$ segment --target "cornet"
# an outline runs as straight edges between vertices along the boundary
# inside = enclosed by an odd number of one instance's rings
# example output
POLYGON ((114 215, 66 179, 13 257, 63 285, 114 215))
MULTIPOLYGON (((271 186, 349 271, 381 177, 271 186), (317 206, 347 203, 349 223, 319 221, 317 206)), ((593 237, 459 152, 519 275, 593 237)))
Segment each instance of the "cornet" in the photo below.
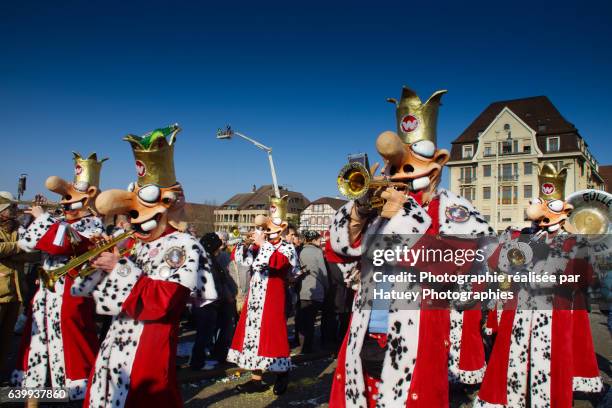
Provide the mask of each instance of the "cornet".
MULTIPOLYGON (((40 277, 45 287, 50 291, 54 291, 55 283, 62 277, 68 274, 70 271, 79 267, 102 253, 111 249, 127 238, 133 235, 134 231, 130 230, 123 233, 99 246, 96 247, 81 255, 71 259, 63 266, 49 271, 39 270, 40 277)), ((80 270, 77 276, 84 277, 93 273, 96 269, 92 267, 88 267, 80 270)), ((127 249, 119 253, 122 256, 131 250, 127 249)))
MULTIPOLYGON (((341 168, 337 178, 337 185, 339 190, 342 195, 351 200, 359 199, 367 194, 372 190, 376 190, 389 187, 397 187, 401 189, 408 189, 408 184, 401 182, 395 182, 383 179, 374 179, 367 168, 359 162, 351 162, 341 168)), ((385 200, 375 194, 370 200, 370 206, 373 208, 381 208, 384 204, 385 200)))

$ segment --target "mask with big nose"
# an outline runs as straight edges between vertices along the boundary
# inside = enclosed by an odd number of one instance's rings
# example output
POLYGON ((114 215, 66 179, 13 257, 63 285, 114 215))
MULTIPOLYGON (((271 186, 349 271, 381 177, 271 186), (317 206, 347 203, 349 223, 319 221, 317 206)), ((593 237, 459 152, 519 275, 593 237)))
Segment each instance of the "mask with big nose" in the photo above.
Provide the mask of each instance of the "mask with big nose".
POLYGON ((413 193, 422 192, 424 196, 430 197, 440 181, 442 168, 449 158, 449 152, 444 149, 436 149, 434 143, 429 140, 422 140, 406 145, 395 132, 387 131, 380 134, 376 142, 377 150, 384 160, 385 164, 382 171, 383 175, 392 181, 405 183, 407 187, 406 193, 413 193))
POLYGON ((440 180, 442 168, 449 159, 449 152, 444 149, 436 149, 437 131, 437 117, 441 98, 446 90, 435 91, 424 104, 415 92, 407 87, 403 87, 400 101, 390 97, 388 101, 396 105, 396 114, 397 132, 387 131, 380 134, 377 139, 376 144, 377 150, 384 160, 383 175, 391 181, 405 183, 406 187, 405 194, 418 195, 423 203, 427 203, 431 198, 440 180))
POLYGON ((526 211, 527 217, 541 228, 551 232, 555 231, 564 226, 565 222, 574 207, 564 200, 565 190, 565 185, 567 174, 567 168, 563 167, 558 170, 555 166, 550 163, 544 163, 538 167, 539 197, 532 200, 526 211))
POLYGON ((45 183, 46 188, 62 197, 60 201, 66 218, 69 221, 79 219, 88 215, 95 211, 95 200, 100 191, 99 186, 101 167, 106 158, 98 161, 96 152, 91 154, 86 158, 83 158, 79 153, 73 152, 73 158, 75 163, 74 172, 74 182, 69 182, 57 176, 52 176, 48 177, 45 183))
POLYGON ((126 214, 130 218, 130 222, 136 238, 146 242, 154 241, 158 238, 170 227, 182 231, 186 226, 182 212, 184 205, 184 194, 180 184, 165 188, 152 184, 141 186, 132 183, 127 191, 121 190, 109 190, 102 193, 96 200, 96 206, 103 214, 126 214))

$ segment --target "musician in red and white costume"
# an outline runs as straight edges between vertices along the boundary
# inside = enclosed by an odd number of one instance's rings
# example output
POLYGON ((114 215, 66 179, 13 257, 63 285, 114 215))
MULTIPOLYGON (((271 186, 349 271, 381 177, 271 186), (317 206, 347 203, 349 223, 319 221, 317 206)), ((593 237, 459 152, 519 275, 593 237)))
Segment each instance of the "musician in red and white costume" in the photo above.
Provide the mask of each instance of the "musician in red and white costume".
MULTIPOLYGON (((91 299, 76 298, 70 295, 70 288, 74 278, 74 272, 55 281, 52 291, 45 286, 44 279, 40 279, 39 287, 32 301, 32 308, 25 327, 19 354, 17 367, 11 378, 13 385, 31 388, 39 388, 47 386, 67 389, 70 400, 84 399, 87 380, 99 348, 94 319, 94 306, 91 299)), ((56 176, 49 177, 46 181, 46 188, 62 197, 60 202, 65 215, 63 219, 53 216, 40 206, 34 206, 28 212, 35 218, 26 230, 21 232, 19 246, 26 251, 41 250, 43 255, 43 268, 47 274, 64 265, 70 258, 86 252, 92 244, 91 240, 104 232, 103 222, 92 211, 95 199, 98 195, 101 165, 104 160, 98 161, 95 152, 86 159, 74 152, 75 174, 73 183, 56 176)))
POLYGON ((587 242, 574 235, 569 234, 567 218, 573 208, 564 198, 566 168, 558 170, 551 164, 547 163, 540 167, 539 178, 540 194, 527 209, 527 214, 536 227, 521 231, 509 229, 501 237, 499 246, 489 260, 490 268, 509 275, 519 274, 556 275, 556 283, 540 283, 533 279, 527 284, 512 283, 506 286, 514 293, 514 299, 506 302, 497 313, 490 313, 488 326, 496 328, 497 334, 484 379, 475 403, 475 407, 526 407, 529 400, 532 407, 570 408, 573 401, 573 391, 599 392, 603 386, 597 365, 586 304, 583 295, 584 289, 591 283, 593 271, 589 258, 587 242), (561 275, 580 277, 563 284, 558 283, 561 275))
MULTIPOLYGON (((420 307, 402 308, 393 301, 375 306, 367 304, 363 280, 372 271, 358 270, 351 275, 362 282, 357 289, 350 326, 339 355, 330 398, 330 407, 441 407, 449 405, 449 380, 472 384, 480 382, 485 369, 484 350, 480 330, 481 308, 462 311, 447 308, 429 309, 420 307)), ((436 242, 438 235, 460 234, 467 237, 466 245, 477 248, 480 237, 494 236, 494 232, 469 201, 438 187, 442 168, 449 158, 447 150, 435 148, 437 112, 443 91, 436 92, 423 105, 415 92, 404 86, 400 102, 389 100, 397 104, 397 132, 383 132, 375 144, 385 163, 382 173, 389 181, 407 184, 405 189, 388 187, 379 196, 386 201, 380 213, 370 208, 368 196, 349 202, 336 213, 330 231, 330 245, 336 254, 359 269, 357 260, 367 255, 372 236, 386 236, 389 242, 401 243, 409 248, 436 242)))
POLYGON ((271 197, 270 216, 258 216, 255 221, 258 228, 251 236, 248 241, 237 245, 234 252, 234 258, 237 263, 249 266, 251 275, 248 294, 241 312, 227 360, 245 369, 252 370, 252 379, 236 388, 240 391, 249 393, 265 391, 268 387, 262 381, 261 375, 263 371, 276 372, 277 376, 273 391, 277 395, 283 394, 287 389, 288 381, 288 372, 291 368, 290 353, 287 332, 285 308, 285 291, 287 278, 296 272, 298 259, 293 245, 284 241, 281 236, 287 225, 287 195, 281 198, 271 197))
POLYGON ((211 262, 197 239, 184 232, 186 225, 184 214, 184 195, 181 185, 176 181, 173 162, 174 140, 180 128, 175 125, 157 130, 142 137, 130 135, 125 138, 132 144, 139 179, 128 190, 109 190, 101 194, 96 201, 97 210, 106 215, 128 214, 136 240, 128 257, 121 257, 117 248, 112 252, 104 252, 91 263, 100 270, 83 279, 79 278, 72 288, 74 295, 94 297, 97 313, 113 316, 112 322, 98 354, 87 392, 85 406, 98 407, 172 407, 183 406, 176 378, 176 354, 180 316, 191 294, 201 300, 215 300, 217 296, 211 272, 211 262))

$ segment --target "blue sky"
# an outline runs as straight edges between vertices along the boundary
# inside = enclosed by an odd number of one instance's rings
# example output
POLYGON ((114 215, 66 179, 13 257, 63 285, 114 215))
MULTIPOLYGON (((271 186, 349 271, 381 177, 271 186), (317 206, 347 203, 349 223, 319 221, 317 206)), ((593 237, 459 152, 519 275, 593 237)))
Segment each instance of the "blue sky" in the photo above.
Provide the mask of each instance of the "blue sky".
POLYGON ((0 3, 0 125, 2 129, 2 159, 0 163, 0 189, 15 190, 17 177, 22 171, 29 174, 28 198, 42 189, 47 175, 72 176, 71 150, 111 157, 102 173, 102 188, 123 188, 136 177, 129 144, 120 140, 126 133, 141 133, 177 121, 183 128, 176 147, 177 174, 190 201, 223 201, 234 193, 271 181, 265 154, 243 140, 216 141, 215 130, 226 123, 273 148, 280 183, 304 193, 309 199, 336 194, 335 179, 348 154, 366 150, 375 162, 374 138, 382 131, 395 128, 393 106, 384 101, 386 97, 399 97, 402 84, 411 85, 424 99, 437 89, 448 89, 439 116, 439 147, 450 147, 450 142, 492 101, 545 94, 580 131, 601 163, 612 163, 610 143, 612 73, 610 2, 498 2, 390 2, 203 2, 33 1, 0 3))

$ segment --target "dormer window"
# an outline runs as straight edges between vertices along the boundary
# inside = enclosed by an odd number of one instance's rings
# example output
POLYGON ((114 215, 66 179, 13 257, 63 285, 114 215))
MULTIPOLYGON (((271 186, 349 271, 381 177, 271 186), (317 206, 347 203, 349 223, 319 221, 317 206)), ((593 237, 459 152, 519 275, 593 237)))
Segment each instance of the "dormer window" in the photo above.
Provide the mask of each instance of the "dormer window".
POLYGON ((470 159, 473 157, 474 153, 473 145, 469 144, 470 145, 463 145, 462 159, 470 159))
POLYGON ((538 132, 542 132, 546 131, 547 128, 545 124, 541 124, 539 125, 538 126, 538 132))
POLYGON ((546 140, 546 144, 547 152, 559 152, 560 148, 560 137, 556 136, 554 137, 548 137, 546 140))

